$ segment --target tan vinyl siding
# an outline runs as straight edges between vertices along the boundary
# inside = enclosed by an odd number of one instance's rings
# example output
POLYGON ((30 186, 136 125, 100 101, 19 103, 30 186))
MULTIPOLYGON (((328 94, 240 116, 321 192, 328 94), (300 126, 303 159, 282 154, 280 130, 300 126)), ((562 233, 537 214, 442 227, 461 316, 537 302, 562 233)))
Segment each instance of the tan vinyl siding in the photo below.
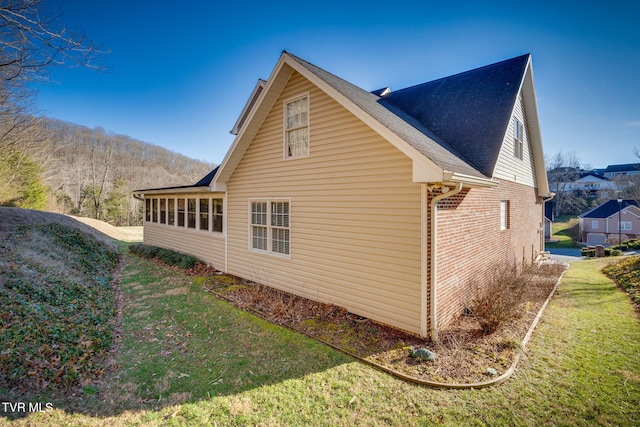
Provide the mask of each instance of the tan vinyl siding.
MULTIPOLYGON (((220 270, 224 270, 225 264, 225 234, 202 230, 149 222, 144 222, 144 244, 162 247, 193 255, 220 270)), ((203 194, 161 195, 149 195, 148 198, 193 198, 197 199, 204 198, 212 199, 216 198, 224 200, 224 194, 208 193, 203 194)), ((177 214, 175 222, 177 225, 177 214)))
POLYGON ((412 165, 409 159, 341 106, 301 76, 295 73, 274 105, 227 184, 228 238, 228 272, 233 274, 310 298, 343 306, 352 312, 416 333, 420 331, 420 185, 412 183, 412 165), (250 199, 276 199, 290 201, 290 258, 256 252, 249 249, 248 204, 250 199), (309 93, 309 157, 283 160, 283 101, 309 93))
POLYGON ((518 96, 512 117, 510 121, 497 163, 494 170, 494 178, 502 179, 533 187, 535 187, 536 178, 531 146, 529 136, 527 119, 524 113, 524 108, 521 96, 518 96), (515 150, 514 137, 514 117, 518 118, 523 125, 523 159, 517 158, 514 154, 515 150))

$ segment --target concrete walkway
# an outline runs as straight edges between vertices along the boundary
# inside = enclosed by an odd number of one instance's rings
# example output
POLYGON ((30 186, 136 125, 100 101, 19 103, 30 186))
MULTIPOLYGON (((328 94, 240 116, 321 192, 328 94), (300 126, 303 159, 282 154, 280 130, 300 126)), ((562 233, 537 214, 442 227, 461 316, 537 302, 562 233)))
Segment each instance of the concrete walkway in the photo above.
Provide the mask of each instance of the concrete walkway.
POLYGON ((559 261, 567 262, 585 259, 585 257, 581 256, 579 248, 549 248, 545 250, 550 252, 552 259, 559 261))

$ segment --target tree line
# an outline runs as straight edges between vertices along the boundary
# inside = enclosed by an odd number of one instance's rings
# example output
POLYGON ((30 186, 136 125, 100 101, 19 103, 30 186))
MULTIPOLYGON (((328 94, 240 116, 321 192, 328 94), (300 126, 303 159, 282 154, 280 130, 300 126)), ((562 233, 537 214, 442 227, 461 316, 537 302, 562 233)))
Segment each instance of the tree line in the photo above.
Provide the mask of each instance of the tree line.
POLYGON ((0 204, 53 211, 99 219, 118 225, 140 225, 142 220, 142 204, 132 196, 132 191, 138 189, 193 184, 213 168, 212 164, 199 160, 195 160, 161 147, 116 134, 99 127, 93 129, 62 121, 46 118, 34 119, 31 131, 24 135, 32 137, 14 144, 11 156, 0 156, 0 172, 5 178, 0 184, 0 204))
POLYGON ((209 172, 213 165, 191 159, 156 146, 98 128, 93 129, 40 116, 33 105, 34 95, 30 84, 48 80, 52 67, 82 67, 104 72, 103 60, 109 52, 94 44, 84 33, 66 28, 47 0, 0 0, 0 204, 35 209, 43 209, 102 219, 118 225, 140 224, 141 220, 141 204, 130 195, 133 189, 191 184, 209 172))

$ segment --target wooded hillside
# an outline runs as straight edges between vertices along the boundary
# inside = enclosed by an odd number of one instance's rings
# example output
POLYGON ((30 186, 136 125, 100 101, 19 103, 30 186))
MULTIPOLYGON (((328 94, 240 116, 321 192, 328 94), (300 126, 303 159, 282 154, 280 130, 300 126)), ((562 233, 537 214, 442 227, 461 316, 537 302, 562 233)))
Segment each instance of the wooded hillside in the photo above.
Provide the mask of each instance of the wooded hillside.
POLYGON ((142 219, 140 202, 132 197, 131 192, 135 189, 192 184, 208 173, 215 166, 206 162, 192 159, 160 147, 98 128, 92 129, 82 126, 48 118, 40 118, 31 123, 29 136, 17 142, 0 154, 0 205, 6 205, 47 210, 100 219, 116 225, 140 225, 142 219))

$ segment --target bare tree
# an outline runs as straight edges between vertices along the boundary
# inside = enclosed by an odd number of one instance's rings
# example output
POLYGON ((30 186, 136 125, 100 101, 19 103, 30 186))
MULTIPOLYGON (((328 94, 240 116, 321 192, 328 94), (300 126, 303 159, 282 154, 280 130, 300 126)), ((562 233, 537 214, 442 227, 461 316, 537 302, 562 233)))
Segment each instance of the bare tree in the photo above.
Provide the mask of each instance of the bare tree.
POLYGON ((99 49, 81 33, 70 31, 58 22, 56 15, 52 17, 45 13, 45 0, 0 0, 0 202, 25 190, 19 186, 34 185, 34 180, 39 180, 42 184, 42 178, 33 173, 31 182, 25 182, 23 168, 28 168, 32 173, 35 169, 31 167, 43 146, 43 141, 46 137, 42 133, 41 119, 35 114, 32 102, 33 94, 26 83, 47 79, 49 70, 54 66, 87 67, 102 70, 101 61, 105 53, 99 49))
POLYGON ((580 178, 583 169, 575 152, 568 152, 560 151, 554 156, 546 161, 547 167, 547 172, 550 188, 556 195, 554 198, 554 214, 557 215, 578 213, 583 210, 585 206, 584 199, 576 195, 572 187, 572 183, 580 178))
POLYGON ((100 49, 82 33, 73 31, 60 24, 57 16, 47 16, 44 12, 44 0, 0 0, 0 75, 4 81, 30 80, 46 78, 51 65, 80 66, 98 69, 102 69, 101 60, 105 52, 100 49))

